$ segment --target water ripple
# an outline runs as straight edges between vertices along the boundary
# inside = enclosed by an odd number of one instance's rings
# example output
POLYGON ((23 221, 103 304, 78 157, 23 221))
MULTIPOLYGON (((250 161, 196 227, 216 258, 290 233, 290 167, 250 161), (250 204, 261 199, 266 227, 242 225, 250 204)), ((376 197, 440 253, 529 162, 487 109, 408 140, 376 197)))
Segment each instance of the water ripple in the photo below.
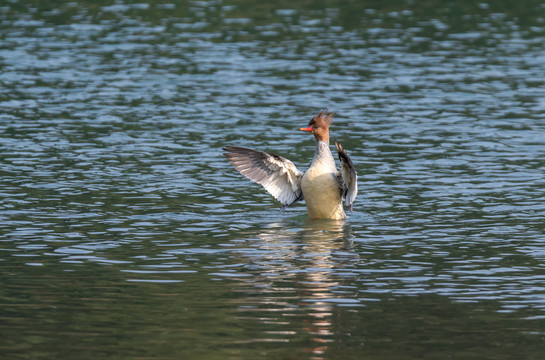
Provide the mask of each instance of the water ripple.
MULTIPOLYGON (((145 325, 132 326, 127 312, 163 311, 157 304, 134 310, 133 305, 152 293, 179 306, 164 312, 179 321, 167 328, 168 318, 150 332, 180 334, 171 345, 197 328, 179 328, 202 322, 198 334, 216 339, 212 347, 225 349, 226 357, 246 358, 231 351, 233 344, 294 343, 316 359, 327 358, 328 344, 353 344, 357 336, 342 335, 367 324, 381 334, 380 323, 390 325, 387 333, 364 337, 371 350, 386 340, 406 345, 414 334, 413 328, 396 337, 399 316, 423 329, 440 322, 418 304, 425 300, 429 310, 463 314, 459 319, 480 319, 479 325, 457 322, 442 341, 469 328, 488 333, 487 323, 503 329, 506 319, 520 319, 517 335, 543 332, 534 324, 544 317, 543 249, 544 179, 543 111, 545 104, 542 5, 529 2, 524 13, 492 4, 461 4, 431 9, 397 5, 333 4, 326 10, 302 3, 300 8, 227 5, 208 0, 184 4, 64 3, 50 9, 20 2, 9 2, 0 8, 1 45, 0 50, 0 264, 5 272, 7 305, 21 304, 6 311, 9 330, 22 329, 21 319, 35 318, 37 324, 56 324, 61 317, 75 320, 63 328, 91 337, 72 323, 88 327, 115 322, 149 333, 145 325), (236 174, 221 155, 223 145, 240 145, 273 152, 291 159, 301 169, 307 167, 314 153, 313 139, 296 131, 324 107, 337 113, 331 136, 345 144, 358 171, 361 191, 346 224, 309 223, 301 203, 285 211, 261 188, 236 174), (101 300, 117 312, 111 319, 88 319, 87 323, 67 312, 53 318, 31 312, 39 301, 83 314, 100 307, 85 302, 103 293, 101 300), (179 315, 198 308, 203 319, 213 313, 213 323, 179 315), (415 315, 401 314, 410 307, 415 315), (496 318, 511 313, 515 318, 496 318), (74 300, 65 305, 61 297, 74 300)), ((18 341, 9 340, 13 351, 18 341)))

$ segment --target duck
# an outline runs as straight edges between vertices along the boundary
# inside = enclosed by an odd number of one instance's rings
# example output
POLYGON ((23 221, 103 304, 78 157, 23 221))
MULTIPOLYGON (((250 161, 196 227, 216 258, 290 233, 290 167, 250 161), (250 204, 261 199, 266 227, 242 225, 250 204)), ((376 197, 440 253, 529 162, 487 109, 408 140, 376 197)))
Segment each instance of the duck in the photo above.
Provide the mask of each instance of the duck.
POLYGON ((227 146, 223 147, 225 157, 242 175, 259 184, 286 208, 299 201, 305 201, 308 215, 311 219, 323 219, 342 220, 347 217, 343 205, 347 207, 348 211, 352 211, 353 204, 357 194, 357 174, 353 163, 342 145, 335 140, 335 146, 340 164, 340 170, 338 170, 330 147, 329 130, 335 114, 322 111, 308 122, 308 126, 299 130, 313 134, 316 141, 316 150, 309 168, 304 172, 298 169, 290 160, 275 154, 237 146, 227 146))

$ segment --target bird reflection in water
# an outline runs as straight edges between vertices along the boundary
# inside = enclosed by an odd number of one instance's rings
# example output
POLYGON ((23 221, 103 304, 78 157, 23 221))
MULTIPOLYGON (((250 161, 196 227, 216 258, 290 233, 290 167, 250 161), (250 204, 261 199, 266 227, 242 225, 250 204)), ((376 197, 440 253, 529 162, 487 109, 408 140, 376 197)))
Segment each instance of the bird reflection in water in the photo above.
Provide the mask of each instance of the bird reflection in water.
POLYGON ((331 300, 337 297, 332 291, 342 285, 339 278, 331 274, 346 260, 353 261, 355 254, 351 253, 340 254, 340 250, 350 250, 352 246, 350 227, 342 221, 325 221, 310 221, 303 230, 301 241, 308 245, 304 249, 303 257, 307 258, 310 263, 302 279, 296 283, 302 305, 306 306, 310 320, 305 328, 314 343, 308 350, 313 354, 312 359, 322 359, 334 334, 332 330, 332 323, 334 304, 331 300))
POLYGON ((268 335, 288 336, 290 341, 306 339, 312 359, 322 359, 334 334, 332 328, 336 304, 356 300, 342 298, 342 277, 339 270, 357 263, 359 258, 352 250, 352 232, 350 224, 343 221, 317 220, 306 222, 300 229, 286 224, 272 224, 266 229, 257 234, 258 243, 254 243, 258 248, 246 254, 250 257, 251 267, 259 267, 261 276, 253 279, 251 286, 255 295, 245 299, 257 306, 268 315, 259 319, 267 327, 273 324, 283 324, 282 328, 301 329, 301 334, 279 331, 267 331, 268 335), (298 319, 302 321, 298 324, 294 322, 298 319))

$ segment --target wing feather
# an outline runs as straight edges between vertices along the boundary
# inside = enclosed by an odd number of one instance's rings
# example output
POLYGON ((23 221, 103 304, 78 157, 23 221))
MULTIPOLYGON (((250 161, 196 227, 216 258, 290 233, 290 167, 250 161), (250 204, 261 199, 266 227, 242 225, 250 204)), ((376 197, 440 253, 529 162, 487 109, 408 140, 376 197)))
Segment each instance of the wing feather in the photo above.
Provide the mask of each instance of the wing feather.
POLYGON ((275 198, 285 206, 290 205, 297 201, 302 199, 301 180, 303 174, 291 161, 277 155, 236 146, 227 146, 223 148, 225 156, 240 173, 249 179, 261 185, 275 198))
POLYGON ((341 164, 341 168, 339 176, 343 187, 343 196, 345 200, 345 204, 352 212, 352 205, 357 195, 357 174, 354 166, 346 151, 341 144, 335 141, 335 145, 337 150, 339 159, 341 164))

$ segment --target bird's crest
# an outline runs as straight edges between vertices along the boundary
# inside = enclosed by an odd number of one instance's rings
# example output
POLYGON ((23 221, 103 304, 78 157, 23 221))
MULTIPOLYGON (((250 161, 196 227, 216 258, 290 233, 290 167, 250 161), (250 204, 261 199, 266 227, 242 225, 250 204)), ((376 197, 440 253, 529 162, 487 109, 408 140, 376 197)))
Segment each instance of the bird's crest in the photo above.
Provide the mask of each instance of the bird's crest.
POLYGON ((327 110, 323 110, 317 115, 312 118, 309 123, 309 126, 315 126, 313 125, 320 126, 324 126, 328 128, 330 127, 333 121, 333 116, 334 118, 335 113, 331 113, 327 114, 327 110))

